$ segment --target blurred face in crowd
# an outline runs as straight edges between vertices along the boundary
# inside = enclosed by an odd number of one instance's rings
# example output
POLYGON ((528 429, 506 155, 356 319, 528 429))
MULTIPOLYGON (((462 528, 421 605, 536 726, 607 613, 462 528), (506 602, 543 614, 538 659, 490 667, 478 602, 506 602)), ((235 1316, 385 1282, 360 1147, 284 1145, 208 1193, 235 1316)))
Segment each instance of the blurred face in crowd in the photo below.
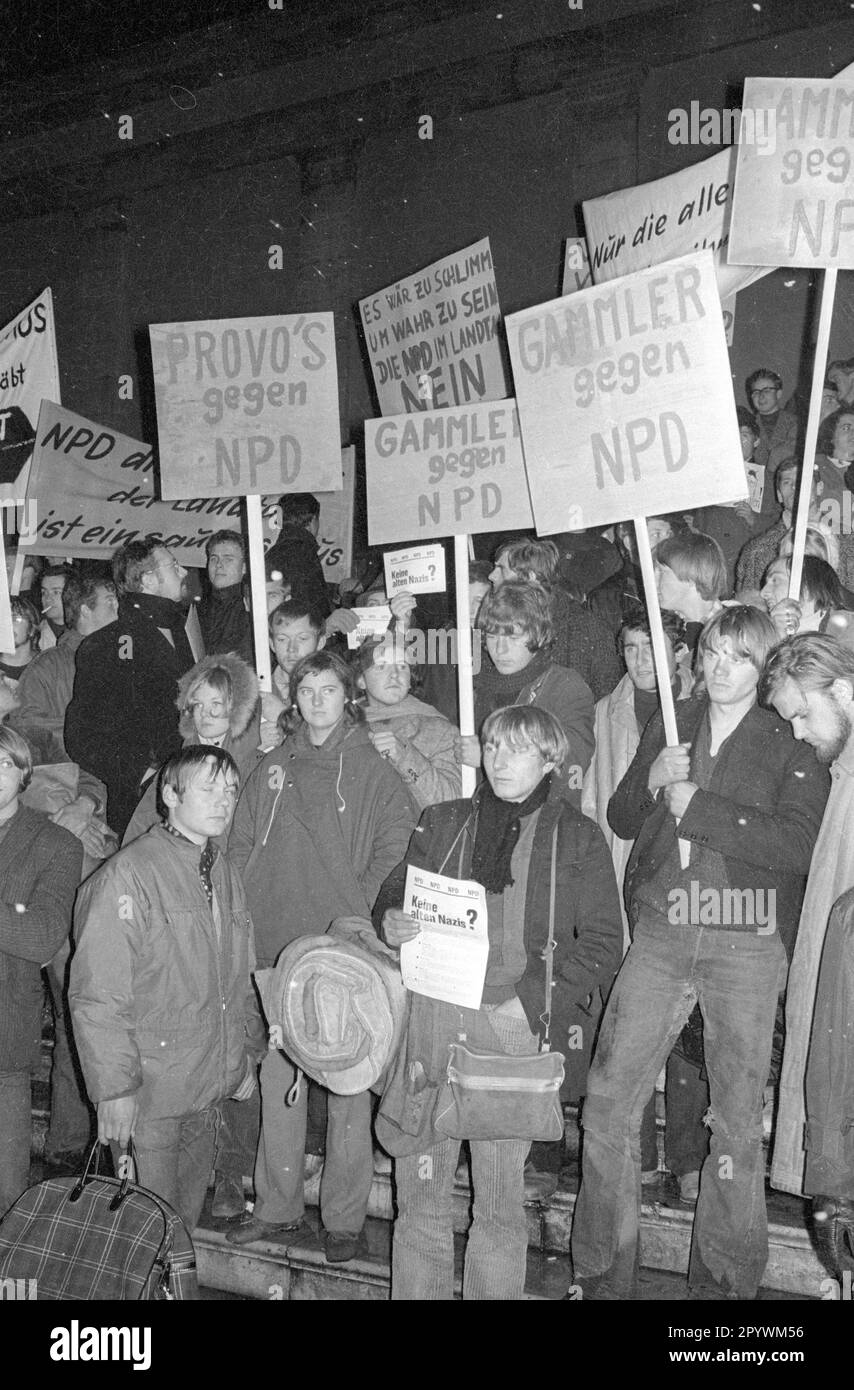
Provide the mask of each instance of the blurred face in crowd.
POLYGON ((114 586, 107 584, 97 586, 92 604, 81 604, 81 614, 84 620, 80 627, 84 627, 87 635, 100 629, 115 620, 118 614, 118 600, 114 586))
POLYGON ((778 714, 791 724, 794 737, 813 747, 820 762, 830 764, 841 754, 851 736, 852 726, 849 711, 854 693, 850 682, 841 679, 834 681, 829 689, 803 689, 788 676, 779 686, 771 701, 778 714))
POLYGON ((755 698, 760 673, 751 660, 737 651, 729 637, 719 637, 713 647, 706 647, 702 654, 702 670, 709 697, 714 705, 737 705, 755 698))
POLYGON ((840 404, 838 395, 835 389, 825 387, 822 393, 821 407, 820 412, 820 421, 822 421, 837 410, 840 404))
POLYGON ((840 366, 835 366, 828 372, 828 380, 832 382, 836 390, 839 403, 854 403, 854 368, 847 370, 840 366))
POLYGON ((502 674, 510 675, 524 670, 531 662, 535 654, 530 645, 530 635, 518 624, 514 624, 512 632, 486 632, 485 637, 487 651, 496 669, 502 674))
POLYGON ((42 580, 41 592, 43 615, 57 623, 63 623, 62 595, 65 587, 66 580, 65 576, 60 575, 48 577, 42 580))
POLYGON ((388 605, 388 598, 384 589, 374 589, 364 595, 362 603, 363 607, 383 607, 388 605))
POLYGON ((307 615, 288 622, 278 622, 273 634, 272 643, 278 666, 289 675, 295 668, 301 659, 321 649, 325 644, 325 636, 313 627, 307 615))
POLYGON ((650 517, 647 522, 650 548, 654 550, 657 545, 664 540, 669 539, 673 533, 673 528, 670 522, 664 518, 656 517, 650 517))
POLYGON ((475 625, 480 606, 486 594, 490 592, 491 588, 491 584, 487 581, 476 580, 469 583, 469 606, 470 622, 473 627, 475 625))
POLYGON ((843 412, 835 424, 832 449, 833 457, 838 460, 850 462, 854 460, 854 412, 843 412))
POLYGON ((346 690, 334 671, 319 672, 305 675, 296 693, 297 704, 300 714, 308 727, 311 743, 320 745, 343 717, 346 698, 346 690))
POLYGON ((219 739, 227 733, 229 726, 230 707, 226 698, 207 682, 201 682, 188 696, 188 704, 198 738, 203 742, 219 739))
POLYGON ((207 572, 212 588, 217 590, 238 584, 244 576, 246 569, 242 548, 239 544, 221 540, 212 547, 208 560, 207 572))
POLYGON ((489 576, 490 582, 494 589, 498 589, 503 583, 520 578, 525 578, 525 576, 513 570, 509 564, 507 551, 500 551, 497 556, 494 567, 489 576))
POLYGON ((385 643, 375 650, 373 662, 360 676, 358 684, 367 694, 369 707, 393 706, 401 702, 409 692, 411 681, 411 669, 399 644, 385 643))
POLYGON ((0 822, 10 819, 17 809, 19 795, 23 778, 23 773, 15 764, 7 751, 0 749, 0 822))
POLYGON ((740 436, 743 460, 747 462, 752 460, 755 446, 755 438, 753 429, 749 426, 743 425, 740 428, 740 436))
POLYGON ((167 808, 169 823, 193 842, 202 845, 209 838, 223 835, 229 828, 238 794, 238 786, 233 774, 223 770, 214 771, 214 764, 207 762, 193 770, 181 796, 172 787, 162 788, 162 799, 167 808))
POLYGON ((153 569, 143 575, 144 591, 177 602, 182 598, 184 591, 184 583, 187 573, 186 569, 177 562, 168 547, 163 546, 155 549, 152 557, 153 569))
POLYGON ((699 594, 695 585, 690 581, 680 579, 668 565, 657 562, 653 564, 660 607, 676 613, 683 618, 690 619, 690 611, 699 599, 699 594))
POLYGON ((782 391, 770 378, 760 377, 754 384, 751 391, 751 405, 754 412, 762 416, 766 416, 774 413, 779 410, 782 391))
POLYGON ((769 612, 779 602, 787 597, 788 593, 790 570, 788 561, 784 558, 773 561, 767 568, 760 592, 765 605, 769 612))
POLYGON ((793 468, 782 473, 778 472, 775 485, 778 499, 785 511, 792 513, 796 503, 798 487, 798 471, 793 468))
MULTIPOLYGON (((624 632, 622 649, 628 675, 635 688, 645 691, 652 691, 656 689, 656 678, 653 649, 650 636, 642 630, 628 629, 624 632)), ((676 666, 676 657, 670 640, 665 636, 669 674, 672 680, 676 666)))
POLYGON ((484 772, 495 795, 506 802, 521 803, 534 791, 546 774, 554 769, 555 763, 546 761, 536 746, 529 743, 517 746, 504 740, 484 742, 482 751, 484 772))

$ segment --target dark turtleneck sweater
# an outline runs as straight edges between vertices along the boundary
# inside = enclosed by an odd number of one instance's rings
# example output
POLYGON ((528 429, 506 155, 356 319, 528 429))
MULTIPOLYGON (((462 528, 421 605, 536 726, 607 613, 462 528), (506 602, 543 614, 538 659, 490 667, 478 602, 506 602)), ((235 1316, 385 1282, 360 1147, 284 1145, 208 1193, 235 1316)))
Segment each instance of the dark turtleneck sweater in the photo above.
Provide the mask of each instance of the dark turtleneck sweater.
POLYGON ((211 589, 198 605, 198 615, 207 656, 234 652, 249 664, 253 664, 253 652, 251 618, 244 605, 242 582, 219 589, 211 589))

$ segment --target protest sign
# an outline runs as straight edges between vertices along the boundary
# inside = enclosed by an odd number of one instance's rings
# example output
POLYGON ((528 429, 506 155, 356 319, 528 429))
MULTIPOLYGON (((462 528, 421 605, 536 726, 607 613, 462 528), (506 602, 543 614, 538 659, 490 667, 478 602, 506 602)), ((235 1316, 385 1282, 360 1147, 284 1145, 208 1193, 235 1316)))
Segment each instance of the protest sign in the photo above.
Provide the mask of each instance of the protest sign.
POLYGON ((355 450, 353 446, 347 446, 341 450, 342 487, 338 490, 317 494, 320 509, 317 538, 318 555, 323 567, 324 578, 327 583, 339 583, 351 574, 352 558, 354 481, 355 471, 355 450))
POLYGON ((489 948, 485 889, 477 882, 450 878, 408 866, 407 870, 403 910, 411 915, 421 926, 418 936, 402 945, 400 953, 401 973, 404 985, 414 992, 463 1007, 478 1009, 481 1005, 489 948))
POLYGON ((733 500, 748 494, 712 252, 705 250, 507 317, 506 323, 532 503, 540 535, 733 500))
POLYGON ((523 529, 533 525, 515 400, 509 399, 414 415, 393 416, 364 422, 369 534, 372 545, 402 540, 463 535, 474 532, 523 529))
POLYGON ((566 295, 588 287, 593 284, 593 276, 585 237, 572 237, 566 239, 563 278, 561 294, 566 295))
POLYGON ((386 632, 391 621, 392 615, 390 607, 386 605, 374 605, 363 607, 355 607, 351 610, 358 621, 358 626, 347 633, 347 644, 349 649, 356 650, 365 640, 383 636, 386 632))
POLYGON ((720 298, 725 300, 767 272, 755 266, 737 267, 727 263, 727 249, 736 148, 732 147, 672 175, 583 202, 583 212, 593 278, 598 284, 708 247, 714 252, 720 298))
POLYGON ((42 399, 59 401, 60 394, 52 295, 48 287, 0 333, 0 505, 21 504, 27 490, 28 468, 35 439, 35 430, 42 399))
POLYGON ((444 592, 446 588, 445 555, 443 545, 433 545, 386 553, 383 558, 385 571, 386 591, 389 598, 400 592, 419 593, 429 593, 444 592))
POLYGON ((333 317, 328 313, 150 325, 158 430, 162 497, 170 500, 195 495, 217 497, 297 491, 333 491, 341 487, 337 373, 333 317))
POLYGON ((151 534, 161 537, 182 564, 199 567, 206 565, 205 545, 210 535, 221 529, 241 530, 241 499, 188 498, 166 503, 155 497, 155 472, 151 447, 45 400, 39 416, 20 541, 21 547, 37 550, 40 554, 95 559, 108 559, 120 544, 151 534))
POLYGON ((748 263, 772 266, 854 268, 854 76, 833 79, 748 78, 745 84, 743 114, 752 113, 754 121, 764 121, 777 131, 773 150, 745 143, 739 145, 728 261, 734 266, 748 263))
POLYGON ((360 311, 380 408, 383 415, 438 409, 472 401, 502 399, 508 394, 498 337, 500 312, 489 239, 484 239, 433 264, 374 295, 360 301, 360 311))

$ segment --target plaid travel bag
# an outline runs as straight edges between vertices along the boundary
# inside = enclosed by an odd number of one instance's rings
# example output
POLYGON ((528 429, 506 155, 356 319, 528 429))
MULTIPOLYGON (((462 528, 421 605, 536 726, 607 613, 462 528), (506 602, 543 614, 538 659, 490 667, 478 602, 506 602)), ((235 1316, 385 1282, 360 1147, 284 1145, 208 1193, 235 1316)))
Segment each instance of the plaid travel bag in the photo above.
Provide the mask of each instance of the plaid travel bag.
POLYGON ((121 1180, 99 1176, 95 1144, 82 1176, 49 1179, 27 1190, 0 1221, 0 1279, 26 1280, 38 1301, 107 1300, 189 1300, 199 1297, 193 1242, 182 1220, 167 1203, 126 1176, 121 1180))

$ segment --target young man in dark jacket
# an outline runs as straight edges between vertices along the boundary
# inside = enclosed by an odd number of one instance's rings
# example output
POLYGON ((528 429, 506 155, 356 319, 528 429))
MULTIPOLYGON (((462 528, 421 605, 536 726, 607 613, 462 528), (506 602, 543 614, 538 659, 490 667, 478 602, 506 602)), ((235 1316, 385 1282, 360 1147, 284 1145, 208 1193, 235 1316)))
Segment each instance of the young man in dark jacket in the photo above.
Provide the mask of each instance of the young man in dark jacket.
POLYGON ((676 707, 680 745, 665 748, 661 715, 654 715, 609 806, 609 822, 618 836, 636 839, 626 876, 626 898, 634 937, 605 1013, 588 1083, 582 1177, 571 1242, 575 1277, 586 1299, 633 1299, 639 1266, 640 1120, 651 1087, 696 1001, 703 1015, 711 1100, 711 1148, 701 1173, 689 1272, 690 1289, 701 1298, 755 1298, 768 1258, 762 1143, 762 1113, 779 991, 783 988, 809 865, 828 792, 828 777, 811 750, 796 742, 786 721, 756 706, 757 680, 776 636, 770 620, 757 609, 738 606, 722 610, 702 630, 699 649, 706 689, 676 707), (681 867, 680 840, 691 846, 688 867, 681 867))
POLYGON ((195 661, 187 634, 185 615, 180 603, 186 571, 158 539, 128 542, 113 556, 113 571, 119 598, 119 617, 85 639, 77 649, 74 691, 65 718, 65 745, 70 757, 107 786, 107 821, 120 838, 139 802, 143 786, 166 758, 181 749, 175 698, 178 681, 195 661))
POLYGON ((80 878, 83 855, 82 843, 70 832, 52 823, 45 814, 21 805, 18 799, 32 777, 32 755, 24 739, 12 730, 0 726, 0 1217, 28 1186, 31 1138, 31 1073, 39 1060, 42 1006, 41 967, 51 960, 70 932, 74 897, 80 878))
POLYGON ((190 745, 165 763, 159 787, 167 818, 107 861, 81 888, 75 912, 76 949, 71 968, 69 996, 75 1036, 90 1098, 97 1107, 99 1139, 125 1146, 133 1136, 139 1180, 173 1206, 191 1230, 198 1221, 213 1163, 217 1108, 224 1099, 247 1100, 255 1086, 255 1067, 265 1049, 265 1036, 250 976, 255 964, 252 926, 239 876, 215 842, 228 831, 237 795, 240 774, 229 753, 212 745, 190 745))
POLYGON ((324 618, 330 614, 331 608, 322 565, 318 552, 317 537, 319 522, 320 504, 312 493, 292 493, 279 498, 282 522, 278 538, 265 557, 266 571, 269 580, 276 572, 285 585, 290 585, 290 596, 320 612, 324 618))

